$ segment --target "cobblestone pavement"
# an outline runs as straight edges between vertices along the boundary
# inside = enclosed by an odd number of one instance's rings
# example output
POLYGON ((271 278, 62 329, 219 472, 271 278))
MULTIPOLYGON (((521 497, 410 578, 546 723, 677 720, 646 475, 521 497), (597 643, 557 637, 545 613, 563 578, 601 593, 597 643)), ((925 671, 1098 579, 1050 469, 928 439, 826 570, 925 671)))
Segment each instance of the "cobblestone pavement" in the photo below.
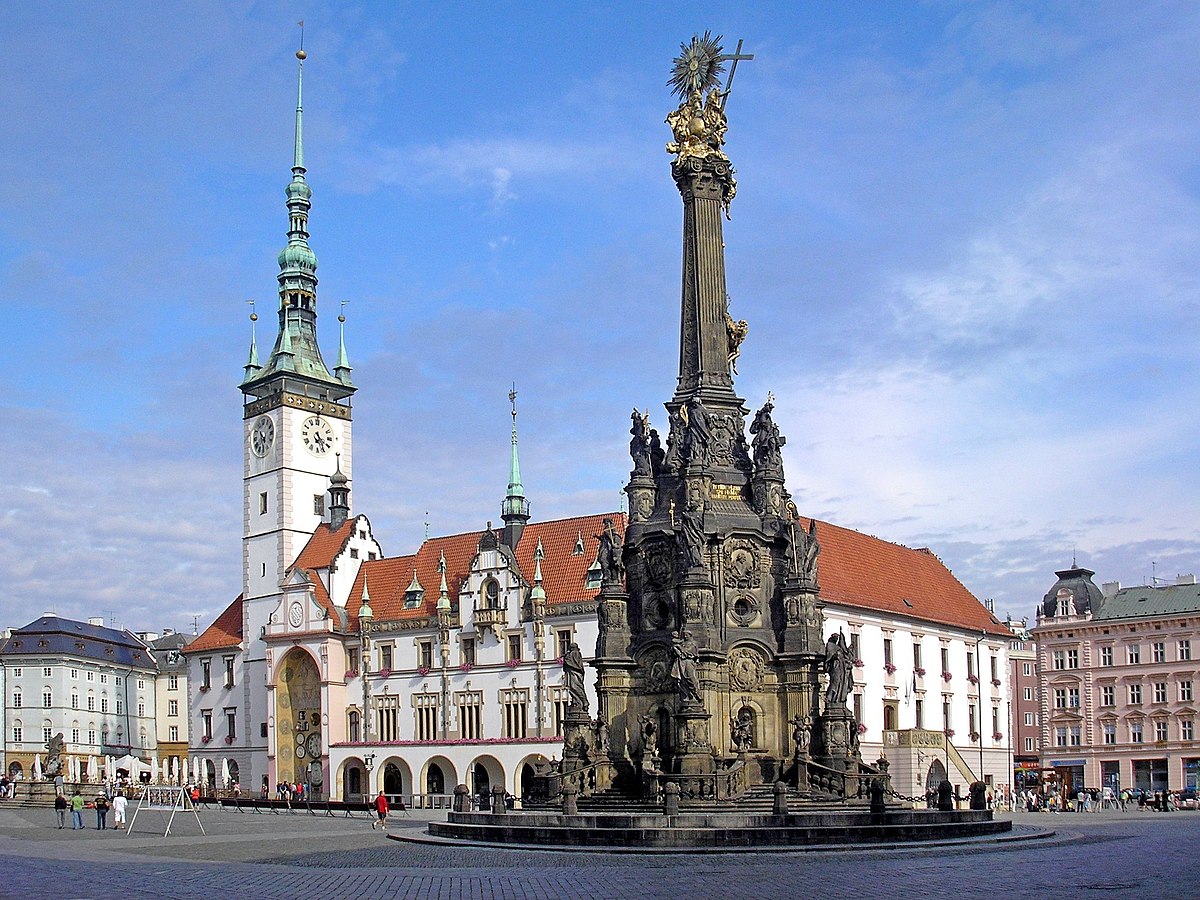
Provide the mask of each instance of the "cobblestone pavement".
MULTIPOLYGON (((162 837, 163 819, 144 813, 133 833, 57 830, 50 810, 0 810, 0 897, 71 899, 75 898, 351 898, 604 898, 726 900, 805 897, 854 898, 1044 898, 1049 897, 1200 898, 1200 878, 1193 852, 1200 838, 1200 813, 1014 814, 1017 834, 1052 828, 1053 838, 1005 843, 966 843, 947 847, 837 851, 639 855, 506 850, 410 844, 388 840, 366 820, 211 811, 200 812, 207 835, 202 837, 195 822, 177 818, 171 837, 162 837)), ((393 821, 393 831, 423 831, 424 821, 420 817, 393 821)))

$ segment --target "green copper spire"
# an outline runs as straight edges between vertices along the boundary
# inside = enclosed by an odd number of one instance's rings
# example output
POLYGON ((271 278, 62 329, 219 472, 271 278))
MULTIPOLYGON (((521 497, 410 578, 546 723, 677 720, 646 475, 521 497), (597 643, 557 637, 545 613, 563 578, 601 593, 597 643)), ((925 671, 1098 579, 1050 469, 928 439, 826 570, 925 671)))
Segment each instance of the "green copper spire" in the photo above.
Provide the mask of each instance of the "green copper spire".
POLYGON ((254 301, 249 299, 248 303, 252 306, 252 311, 250 315, 251 327, 251 341, 248 360, 245 366, 246 380, 248 380, 255 376, 261 368, 259 360, 256 342, 256 323, 258 318, 254 308, 254 301))
POLYGON ((530 507, 522 484, 519 464, 516 419, 517 413, 515 403, 516 394, 515 385, 509 394, 512 411, 511 451, 509 480, 506 497, 502 505, 502 518, 505 523, 503 542, 512 549, 516 548, 525 524, 530 519, 530 507))
MULTIPOLYGON (((289 224, 286 245, 278 255, 279 335, 263 368, 248 372, 242 386, 249 393, 262 395, 277 376, 296 376, 301 380, 335 387, 329 393, 329 399, 341 398, 353 393, 348 363, 335 376, 331 375, 322 358, 316 335, 317 257, 309 245, 308 221, 312 192, 306 180, 303 146, 303 66, 307 55, 302 48, 296 53, 298 65, 292 176, 285 191, 289 224)), ((343 346, 338 363, 346 362, 343 346)))
MULTIPOLYGON (((351 367, 348 360, 344 337, 344 327, 346 319, 344 311, 338 315, 339 327, 339 346, 338 357, 334 372, 336 378, 344 384, 351 385, 351 367)), ((349 301, 344 300, 340 302, 343 309, 349 301)))

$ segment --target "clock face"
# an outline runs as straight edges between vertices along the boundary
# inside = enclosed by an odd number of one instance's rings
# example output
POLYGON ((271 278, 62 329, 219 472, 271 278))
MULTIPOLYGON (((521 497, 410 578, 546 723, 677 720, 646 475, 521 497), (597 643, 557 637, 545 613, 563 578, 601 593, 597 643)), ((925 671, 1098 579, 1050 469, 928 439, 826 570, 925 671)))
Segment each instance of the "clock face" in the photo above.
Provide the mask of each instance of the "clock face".
POLYGON ((329 422, 318 416, 312 416, 304 421, 301 428, 301 437, 307 450, 317 456, 326 456, 333 448, 335 436, 332 427, 329 422))
POLYGON ((303 608, 300 602, 293 602, 289 611, 289 622, 294 627, 299 627, 303 621, 303 608))
POLYGON ((320 736, 317 734, 310 734, 306 742, 306 748, 309 756, 315 758, 320 757, 320 736))
POLYGON ((275 431, 273 420, 268 416, 263 415, 255 422, 250 437, 251 451, 259 458, 265 457, 271 449, 274 443, 275 431))

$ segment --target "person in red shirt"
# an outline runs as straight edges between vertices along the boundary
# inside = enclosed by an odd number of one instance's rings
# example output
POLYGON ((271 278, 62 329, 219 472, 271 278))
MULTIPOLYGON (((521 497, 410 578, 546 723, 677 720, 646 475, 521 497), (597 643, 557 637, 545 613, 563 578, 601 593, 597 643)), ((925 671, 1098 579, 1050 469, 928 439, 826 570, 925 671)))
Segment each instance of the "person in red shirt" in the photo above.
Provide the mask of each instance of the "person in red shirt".
POLYGON ((372 825, 373 831, 377 826, 386 830, 387 820, 387 816, 389 809, 388 801, 382 789, 375 799, 374 804, 378 817, 378 821, 373 821, 372 825))

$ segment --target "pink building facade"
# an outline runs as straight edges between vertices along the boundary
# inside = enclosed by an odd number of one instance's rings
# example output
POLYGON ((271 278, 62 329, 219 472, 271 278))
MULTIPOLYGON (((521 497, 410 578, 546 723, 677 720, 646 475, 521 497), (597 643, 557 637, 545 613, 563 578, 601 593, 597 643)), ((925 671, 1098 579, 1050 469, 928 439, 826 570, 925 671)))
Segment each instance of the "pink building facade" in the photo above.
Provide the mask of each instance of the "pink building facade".
POLYGON ((1200 589, 1194 576, 1180 576, 1173 585, 1122 588, 1114 582, 1097 588, 1088 569, 1074 567, 1056 573, 1059 578, 1044 599, 1032 635, 1036 642, 1040 704, 1042 783, 1071 796, 1081 788, 1165 790, 1196 790, 1200 746, 1196 730, 1197 714, 1196 692, 1200 685, 1200 589))

